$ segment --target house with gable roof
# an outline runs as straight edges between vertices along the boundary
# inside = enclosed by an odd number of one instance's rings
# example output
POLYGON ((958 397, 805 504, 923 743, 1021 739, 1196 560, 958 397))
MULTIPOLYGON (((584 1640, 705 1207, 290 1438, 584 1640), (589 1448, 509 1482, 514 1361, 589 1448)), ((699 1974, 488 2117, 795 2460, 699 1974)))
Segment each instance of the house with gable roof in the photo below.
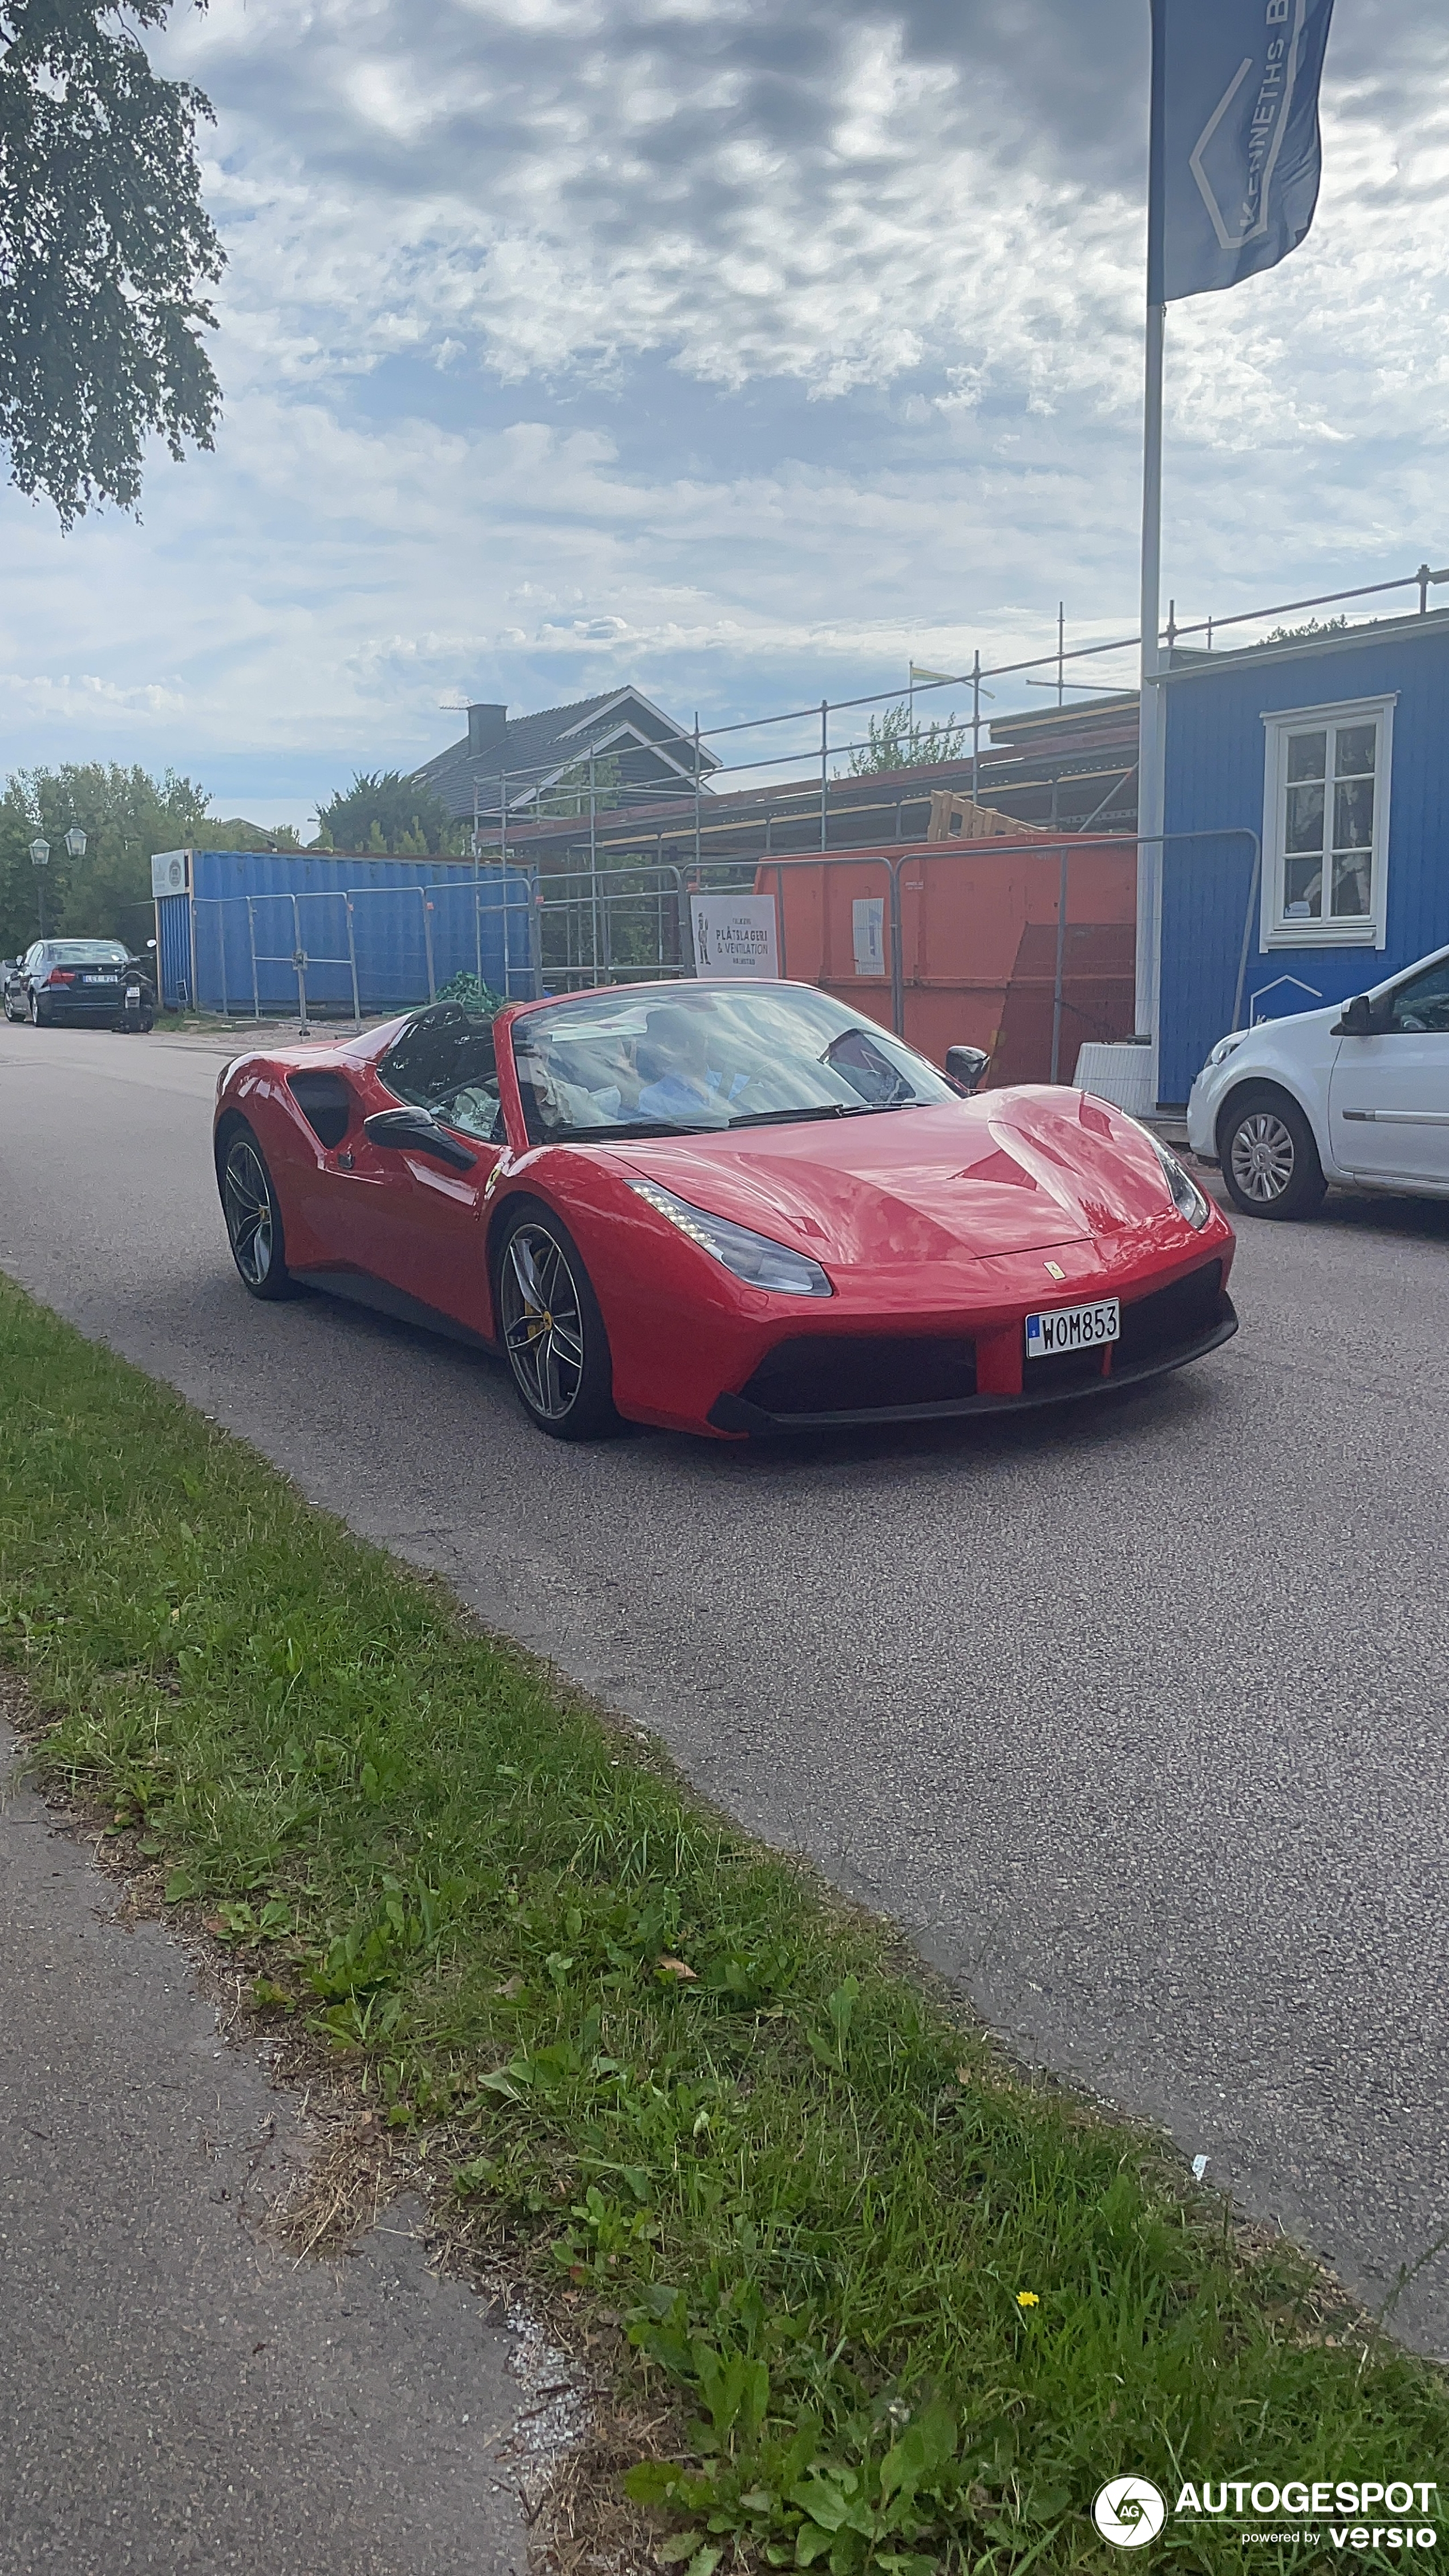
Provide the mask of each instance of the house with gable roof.
MULTIPOLYGON (((422 765, 413 775, 439 797, 455 820, 497 824, 505 810, 520 823, 557 809, 560 782, 587 790, 588 760, 609 761, 611 780, 631 804, 669 793, 694 795, 696 750, 693 731, 682 728, 633 685, 510 720, 506 705, 470 703, 466 736, 422 765)), ((700 746, 697 760, 702 784, 721 765, 716 755, 700 746)))

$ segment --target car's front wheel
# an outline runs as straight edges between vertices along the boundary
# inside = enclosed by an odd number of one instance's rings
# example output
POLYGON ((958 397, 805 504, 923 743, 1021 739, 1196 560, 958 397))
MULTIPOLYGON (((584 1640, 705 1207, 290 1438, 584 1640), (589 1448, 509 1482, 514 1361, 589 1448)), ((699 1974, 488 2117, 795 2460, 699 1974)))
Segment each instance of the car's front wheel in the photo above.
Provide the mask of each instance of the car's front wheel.
POLYGON ((1300 1108, 1285 1093, 1264 1089, 1243 1094, 1230 1105, 1220 1131, 1221 1170, 1236 1207, 1246 1215, 1286 1220, 1310 1216, 1323 1199, 1326 1184, 1311 1127, 1300 1108))
POLYGON ((7 1022, 14 1023, 25 1019, 25 1011, 23 1000, 17 1009, 14 995, 7 989, 3 998, 4 1015, 7 1022))
POLYGON ((251 1295, 263 1300, 277 1300, 296 1292, 287 1268, 283 1221, 273 1182, 253 1131, 240 1124, 228 1136, 218 1160, 222 1204, 232 1255, 241 1281, 251 1295))
POLYGON ((520 1209, 507 1225, 498 1249, 496 1273, 500 1337, 519 1397, 533 1422, 552 1438, 576 1440, 606 1436, 621 1428, 612 1395, 612 1364, 602 1315, 578 1250, 561 1222, 544 1209, 530 1206, 520 1209))

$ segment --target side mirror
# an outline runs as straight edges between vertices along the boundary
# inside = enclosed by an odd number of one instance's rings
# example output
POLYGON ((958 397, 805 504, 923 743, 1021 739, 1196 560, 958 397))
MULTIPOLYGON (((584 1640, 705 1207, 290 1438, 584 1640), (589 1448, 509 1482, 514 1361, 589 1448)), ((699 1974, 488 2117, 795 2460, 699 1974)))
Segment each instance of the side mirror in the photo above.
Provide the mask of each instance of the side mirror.
POLYGON ((1340 1019, 1332 1033, 1365 1037, 1374 1034, 1373 1008, 1369 996, 1360 994, 1345 1003, 1340 1019))
POLYGON ((945 1071, 948 1078, 967 1094, 973 1094, 978 1088, 989 1066, 990 1059, 987 1052, 973 1045, 959 1044, 947 1048, 945 1058, 945 1071))
POLYGON ((424 1108, 404 1106, 371 1114, 364 1122, 364 1133, 373 1144, 383 1150, 419 1152, 463 1172, 473 1168, 477 1159, 424 1108))

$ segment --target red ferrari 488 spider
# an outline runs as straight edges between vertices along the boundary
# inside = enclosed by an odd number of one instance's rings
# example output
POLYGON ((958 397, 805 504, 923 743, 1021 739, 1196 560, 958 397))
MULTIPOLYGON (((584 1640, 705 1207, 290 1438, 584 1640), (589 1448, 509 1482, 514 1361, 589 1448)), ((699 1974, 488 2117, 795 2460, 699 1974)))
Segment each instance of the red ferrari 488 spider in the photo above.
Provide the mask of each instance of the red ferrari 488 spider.
POLYGON ((979 1414, 1104 1392, 1195 1360, 1237 1329, 1225 1284, 1235 1243, 1230 1226, 1153 1134, 1123 1113, 1073 1088, 1025 1087, 978 1095, 824 992, 786 982, 698 982, 605 989, 503 1009, 493 1021, 442 1002, 338 1045, 242 1055, 219 1082, 214 1152, 236 1269, 254 1297, 277 1298, 299 1283, 330 1289, 501 1353, 531 1419, 559 1438, 599 1436, 624 1418, 723 1438, 847 1423, 979 1414))

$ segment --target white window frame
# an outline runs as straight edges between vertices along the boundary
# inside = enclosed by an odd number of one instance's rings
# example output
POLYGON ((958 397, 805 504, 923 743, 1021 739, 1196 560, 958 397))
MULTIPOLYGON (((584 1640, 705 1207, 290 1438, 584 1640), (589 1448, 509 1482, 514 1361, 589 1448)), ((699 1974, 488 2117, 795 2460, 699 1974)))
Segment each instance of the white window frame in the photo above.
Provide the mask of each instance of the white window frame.
MULTIPOLYGON (((1373 698, 1261 713, 1265 734, 1260 951, 1349 947, 1383 948, 1386 944, 1387 870, 1393 715, 1397 692, 1373 698), (1286 920, 1283 909, 1287 739, 1290 735, 1332 725, 1370 722, 1376 724, 1374 819, 1371 852, 1371 911, 1368 916, 1344 920, 1286 920)), ((1325 834, 1330 806, 1325 798, 1325 834)))

